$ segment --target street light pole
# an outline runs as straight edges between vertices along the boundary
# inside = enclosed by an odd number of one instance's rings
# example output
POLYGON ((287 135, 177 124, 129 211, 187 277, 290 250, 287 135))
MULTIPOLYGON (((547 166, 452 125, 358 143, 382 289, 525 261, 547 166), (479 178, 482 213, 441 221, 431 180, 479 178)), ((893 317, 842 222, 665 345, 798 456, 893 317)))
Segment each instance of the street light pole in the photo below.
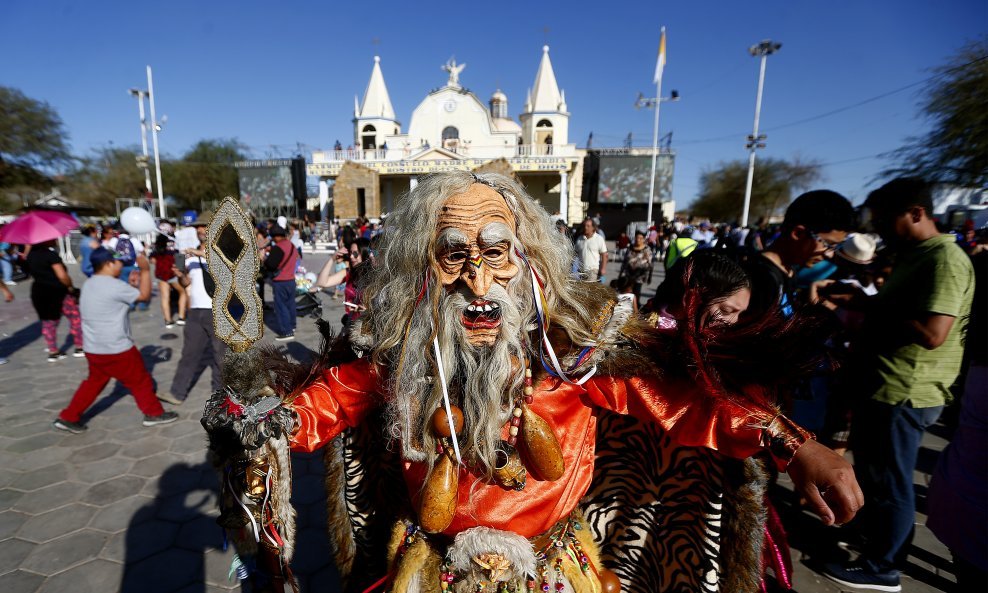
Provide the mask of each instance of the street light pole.
POLYGON ((144 171, 146 191, 146 195, 152 196, 152 187, 149 167, 148 164, 149 156, 148 152, 147 129, 147 124, 145 116, 144 101, 144 97, 147 96, 147 92, 136 88, 132 88, 128 92, 138 99, 139 107, 139 113, 141 128, 141 133, 143 160, 141 164, 144 171))
POLYGON ((662 76, 661 75, 656 83, 657 88, 655 97, 654 110, 653 140, 652 149, 652 157, 650 181, 649 192, 649 202, 647 210, 645 233, 647 237, 652 225, 652 213, 654 198, 654 192, 658 150, 658 136, 660 116, 662 76))
POLYGON ((655 108, 653 132, 652 159, 649 193, 649 201, 647 210, 646 235, 653 224, 652 217, 656 171, 657 167, 658 145, 659 116, 661 102, 678 101, 680 97, 679 93, 675 90, 671 91, 670 97, 661 97, 661 76, 657 83, 657 93, 655 98, 645 98, 641 92, 635 104, 636 109, 645 108, 655 108))
POLYGON ((158 133, 159 125, 156 117, 151 65, 147 65, 148 91, 152 129, 153 148, 155 161, 156 180, 159 208, 159 215, 163 220, 166 216, 162 186, 158 139, 158 133))
POLYGON ((746 186, 741 223, 741 228, 748 227, 748 222, 754 170, 757 149, 765 147, 766 136, 758 134, 761 105, 767 57, 781 48, 781 43, 775 43, 770 40, 765 40, 749 48, 751 55, 760 58, 760 70, 752 135, 748 136, 746 146, 750 152, 746 186))

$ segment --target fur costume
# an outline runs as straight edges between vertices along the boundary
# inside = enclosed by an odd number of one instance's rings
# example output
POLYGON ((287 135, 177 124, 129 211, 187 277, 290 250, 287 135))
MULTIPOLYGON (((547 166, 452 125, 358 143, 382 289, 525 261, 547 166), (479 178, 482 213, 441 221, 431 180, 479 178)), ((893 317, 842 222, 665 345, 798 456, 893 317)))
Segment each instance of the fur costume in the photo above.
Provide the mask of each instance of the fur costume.
MULTIPOLYGON (((655 424, 604 411, 599 420, 594 482, 581 505, 588 528, 583 533, 597 558, 596 541, 601 542, 598 565, 612 569, 621 578, 622 590, 634 593, 649 593, 680 590, 758 592, 761 572, 760 552, 765 519, 762 501, 766 477, 756 460, 734 460, 706 448, 676 446, 655 424)), ((398 456, 387 447, 379 417, 372 417, 368 423, 343 431, 325 450, 329 530, 337 565, 348 592, 360 592, 389 572, 407 524, 392 522, 395 516, 411 516, 411 501, 393 495, 404 490, 398 456)), ((654 332, 618 307, 602 330, 615 340, 594 357, 606 373, 617 376, 663 372, 642 345, 654 344, 654 332)), ((355 358, 352 343, 343 336, 334 339, 323 322, 324 344, 320 358, 309 368, 299 368, 269 351, 270 368, 279 379, 276 383, 284 393, 295 392, 326 368, 355 358)), ((421 545, 415 545, 409 561, 402 561, 399 574, 406 575, 435 566, 444 556, 438 549, 427 555, 421 545)), ((585 293, 588 300, 596 298, 610 308, 612 292, 595 284, 585 293)), ((420 587, 423 581, 406 576, 400 581, 420 587)), ((350 331, 360 332, 359 323, 350 331)))
MULTIPOLYGON (((270 388, 244 390, 253 398, 240 403, 238 391, 214 394, 202 422, 212 435, 233 431, 250 454, 254 436, 289 437, 290 447, 304 452, 326 447, 329 519, 337 561, 349 592, 382 586, 397 593, 556 590, 565 593, 614 591, 616 570, 627 590, 672 591, 698 583, 714 591, 733 558, 751 568, 747 553, 724 553, 724 502, 732 475, 721 457, 744 458, 767 449, 781 468, 809 436, 779 415, 766 391, 723 380, 716 364, 706 363, 707 344, 684 340, 684 348, 650 330, 606 288, 570 278, 571 244, 553 231, 547 214, 516 184, 503 176, 448 173, 425 177, 391 215, 363 295, 367 311, 346 341, 328 339, 319 360, 302 369, 267 351, 268 373, 253 374, 261 384, 270 378, 270 388), (663 546, 640 546, 652 558, 639 561, 622 542, 653 536, 660 529, 663 541, 688 541, 696 552, 667 554, 663 546), (656 587, 641 587, 634 565, 661 566, 663 574, 656 587), (634 415, 641 424, 617 429, 607 423, 611 415, 634 415), (631 480, 603 456, 641 466, 631 480), (624 527, 649 516, 657 524, 643 534, 624 527), (593 489, 595 456, 600 462, 599 491, 593 489), (277 394, 278 405, 270 407, 264 390, 277 394), (608 446, 612 430, 628 437, 608 446), (613 486, 629 498, 610 496, 613 486)), ((263 500, 259 517, 286 535, 292 531, 290 514, 275 511, 273 524, 263 500)), ((282 464, 282 447, 275 446, 272 467, 282 464)), ((287 479, 288 473, 265 470, 258 475, 287 479)), ((282 502, 282 483, 272 489, 282 502)), ((229 302, 222 314, 235 317, 229 302)), ((248 484, 246 491, 269 492, 248 484)), ((745 523, 740 531, 758 532, 745 523)))

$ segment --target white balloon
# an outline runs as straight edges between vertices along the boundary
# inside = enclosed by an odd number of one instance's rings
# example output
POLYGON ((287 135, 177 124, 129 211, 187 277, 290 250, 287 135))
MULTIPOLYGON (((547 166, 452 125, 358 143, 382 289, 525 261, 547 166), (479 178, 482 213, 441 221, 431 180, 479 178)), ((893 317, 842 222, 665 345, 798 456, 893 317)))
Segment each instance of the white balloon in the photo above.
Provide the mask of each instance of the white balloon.
POLYGON ((147 211, 139 207, 129 207, 122 212, 120 218, 120 222, 123 227, 128 233, 133 235, 151 233, 157 231, 157 226, 151 214, 147 211))

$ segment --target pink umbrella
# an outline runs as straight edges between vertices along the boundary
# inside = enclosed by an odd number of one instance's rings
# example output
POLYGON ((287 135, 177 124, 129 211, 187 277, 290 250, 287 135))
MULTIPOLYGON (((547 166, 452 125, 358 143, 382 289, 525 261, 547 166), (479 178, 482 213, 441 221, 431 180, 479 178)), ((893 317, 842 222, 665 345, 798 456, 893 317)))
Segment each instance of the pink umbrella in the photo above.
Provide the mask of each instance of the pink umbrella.
POLYGON ((15 244, 36 244, 62 237, 79 226, 78 222, 70 215, 55 211, 31 211, 17 218, 0 229, 0 241, 15 244))

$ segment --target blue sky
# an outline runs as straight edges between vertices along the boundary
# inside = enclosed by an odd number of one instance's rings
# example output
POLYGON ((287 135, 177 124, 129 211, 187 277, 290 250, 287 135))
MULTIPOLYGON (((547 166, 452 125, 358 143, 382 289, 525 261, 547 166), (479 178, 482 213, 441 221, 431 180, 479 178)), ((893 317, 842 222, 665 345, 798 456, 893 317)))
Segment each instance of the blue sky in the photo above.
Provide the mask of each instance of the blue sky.
POLYGON ((138 109, 126 89, 145 86, 144 66, 154 66, 157 113, 169 116, 160 140, 163 153, 178 156, 200 138, 236 137, 257 156, 290 156, 301 142, 305 151, 351 142, 353 95, 362 94, 377 53, 399 119, 406 127, 412 110, 430 90, 442 85, 446 75, 438 67, 452 55, 468 65, 460 81, 485 101, 497 86, 508 95, 510 114, 517 118, 546 42, 571 113, 570 141, 582 146, 592 130, 595 146, 619 146, 630 131, 637 145, 651 145, 652 113, 632 107, 639 90, 650 96, 660 26, 667 26, 669 55, 662 90, 678 89, 683 99, 661 109, 661 133, 673 132, 678 155, 673 194, 681 206, 693 200, 702 168, 745 157, 744 138, 752 124, 759 61, 746 48, 766 37, 784 44, 780 52, 769 58, 762 115, 769 146, 759 156, 813 158, 825 163, 823 184, 860 202, 884 162, 875 157, 925 129, 915 106, 924 84, 831 116, 774 130, 921 81, 964 42, 988 31, 988 1, 974 0, 611 2, 253 2, 101 2, 22 0, 0 5, 0 82, 51 104, 63 117, 73 150, 80 154, 96 147, 139 143, 138 109))

